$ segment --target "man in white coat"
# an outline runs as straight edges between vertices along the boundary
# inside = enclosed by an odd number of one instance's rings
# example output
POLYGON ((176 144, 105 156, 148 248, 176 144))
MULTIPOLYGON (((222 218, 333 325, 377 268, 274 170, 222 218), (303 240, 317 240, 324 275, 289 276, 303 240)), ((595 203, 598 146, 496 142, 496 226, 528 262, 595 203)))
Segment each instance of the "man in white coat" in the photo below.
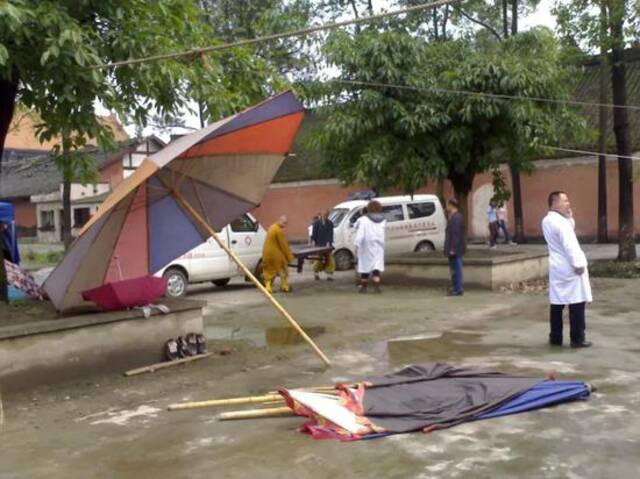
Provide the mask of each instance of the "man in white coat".
POLYGON ((371 201, 367 206, 367 213, 357 220, 357 228, 354 242, 357 252, 357 271, 360 276, 359 292, 366 293, 369 281, 371 279, 375 292, 380 293, 381 274, 384 270, 384 260, 385 228, 386 222, 382 212, 382 208, 379 202, 375 201, 371 201))
POLYGON ((565 192, 555 191, 548 196, 549 211, 542 222, 542 228, 549 252, 549 288, 550 310, 550 332, 549 341, 551 345, 561 346, 563 341, 563 326, 562 315, 565 304, 569 306, 570 329, 571 346, 575 348, 588 347, 593 344, 585 339, 585 304, 592 301, 592 296, 587 267, 587 259, 579 244, 574 229, 569 199, 565 192))

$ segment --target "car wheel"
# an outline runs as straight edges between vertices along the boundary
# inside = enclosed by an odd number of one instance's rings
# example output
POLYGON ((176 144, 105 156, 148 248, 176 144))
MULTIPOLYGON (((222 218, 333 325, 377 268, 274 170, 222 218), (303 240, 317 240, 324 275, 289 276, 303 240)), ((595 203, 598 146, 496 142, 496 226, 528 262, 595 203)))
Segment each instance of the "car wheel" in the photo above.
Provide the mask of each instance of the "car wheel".
POLYGON ((414 251, 420 253, 426 253, 435 251, 435 247, 434 246, 431 242, 427 241, 424 241, 419 243, 416 247, 414 251))
POLYGON ((163 278, 165 279, 167 284, 167 288, 166 295, 170 297, 181 297, 185 296, 187 291, 188 281, 186 274, 182 270, 175 268, 171 268, 163 274, 163 278))
POLYGON ((225 278, 223 279, 213 280, 212 282, 215 286, 219 287, 223 287, 227 285, 230 281, 230 278, 225 278))
POLYGON ((343 271, 351 269, 353 266, 353 255, 347 250, 342 249, 334 253, 334 258, 337 271, 343 271))

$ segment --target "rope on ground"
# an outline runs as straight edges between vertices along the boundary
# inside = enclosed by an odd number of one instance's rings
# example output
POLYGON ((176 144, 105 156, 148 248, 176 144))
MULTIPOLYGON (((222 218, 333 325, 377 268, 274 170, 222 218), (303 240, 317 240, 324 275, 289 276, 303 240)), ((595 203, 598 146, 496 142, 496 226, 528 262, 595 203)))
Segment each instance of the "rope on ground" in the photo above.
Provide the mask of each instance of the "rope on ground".
POLYGON ((111 63, 94 65, 89 66, 90 69, 97 69, 116 68, 129 65, 160 61, 184 57, 190 57, 210 52, 271 41, 285 38, 305 36, 317 32, 337 29, 342 27, 370 22, 404 14, 420 12, 459 2, 462 0, 439 0, 434 2, 381 13, 364 17, 354 18, 349 20, 327 24, 319 25, 302 29, 264 36, 228 43, 203 47, 194 48, 189 50, 120 61, 111 63))

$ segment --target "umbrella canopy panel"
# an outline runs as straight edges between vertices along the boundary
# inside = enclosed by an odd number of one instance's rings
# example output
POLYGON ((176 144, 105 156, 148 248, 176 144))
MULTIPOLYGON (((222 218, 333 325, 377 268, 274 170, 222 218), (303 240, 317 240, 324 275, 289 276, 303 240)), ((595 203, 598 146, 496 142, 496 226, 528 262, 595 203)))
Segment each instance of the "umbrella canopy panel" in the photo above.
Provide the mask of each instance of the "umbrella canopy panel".
POLYGON ((177 140, 149 158, 109 196, 82 232, 67 255, 44 284, 56 308, 65 311, 84 304, 80 292, 111 282, 156 273, 173 260, 205 241, 210 234, 192 218, 182 202, 186 202, 217 231, 240 215, 258 206, 292 144, 303 117, 302 107, 289 91, 241 113, 177 140))

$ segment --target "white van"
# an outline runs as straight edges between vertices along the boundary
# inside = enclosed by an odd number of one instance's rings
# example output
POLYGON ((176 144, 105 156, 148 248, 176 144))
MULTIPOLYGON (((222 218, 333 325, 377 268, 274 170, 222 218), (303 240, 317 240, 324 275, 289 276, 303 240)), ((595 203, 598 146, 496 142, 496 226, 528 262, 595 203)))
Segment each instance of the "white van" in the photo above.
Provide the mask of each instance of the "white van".
MULTIPOLYGON (((167 295, 171 297, 180 297, 186 294, 188 284, 206 282, 210 281, 217 286, 223 287, 228 284, 232 277, 245 276, 213 238, 209 238, 206 242, 193 249, 172 262, 155 275, 162 276, 167 280, 167 295)), ((240 217, 225 227, 218 233, 223 242, 231 247, 247 268, 255 274, 259 272, 263 247, 266 237, 266 231, 251 215, 247 214, 240 217)))
MULTIPOLYGON (((385 254, 394 255, 403 253, 442 250, 444 246, 444 241, 446 221, 443 209, 437 196, 422 194, 423 195, 386 197, 372 198, 382 205, 382 213, 386 217, 385 242, 385 254)), ((335 206, 329 215, 334 225, 334 256, 338 270, 345 270, 351 268, 355 260, 355 252, 354 241, 355 233, 354 224, 361 215, 368 200, 354 200, 341 203, 335 206)))

